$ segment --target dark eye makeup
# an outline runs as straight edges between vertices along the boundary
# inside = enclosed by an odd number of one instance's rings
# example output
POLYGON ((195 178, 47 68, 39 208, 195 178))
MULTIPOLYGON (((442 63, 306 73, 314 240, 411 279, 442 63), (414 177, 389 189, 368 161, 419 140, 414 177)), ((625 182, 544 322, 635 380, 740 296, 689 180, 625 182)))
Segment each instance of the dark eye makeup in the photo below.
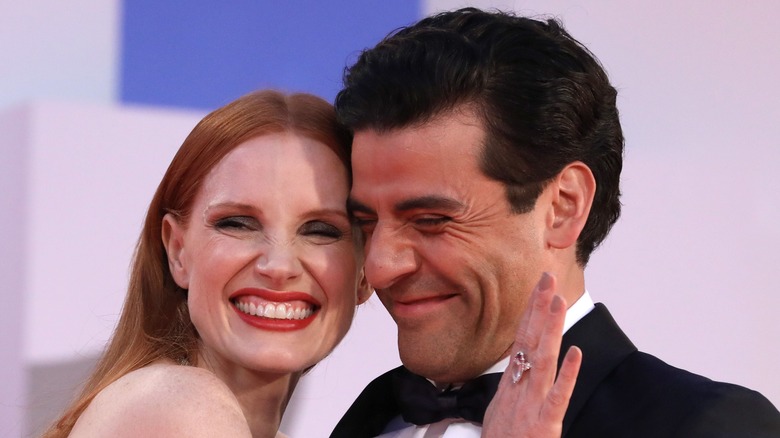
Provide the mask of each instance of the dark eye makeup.
POLYGON ((343 237, 345 233, 336 226, 326 222, 317 220, 306 222, 300 229, 301 234, 308 236, 321 237, 331 239, 339 239, 343 237))
POLYGON ((221 230, 256 230, 261 228, 258 222, 253 218, 249 216, 231 216, 216 220, 214 223, 214 227, 221 230))

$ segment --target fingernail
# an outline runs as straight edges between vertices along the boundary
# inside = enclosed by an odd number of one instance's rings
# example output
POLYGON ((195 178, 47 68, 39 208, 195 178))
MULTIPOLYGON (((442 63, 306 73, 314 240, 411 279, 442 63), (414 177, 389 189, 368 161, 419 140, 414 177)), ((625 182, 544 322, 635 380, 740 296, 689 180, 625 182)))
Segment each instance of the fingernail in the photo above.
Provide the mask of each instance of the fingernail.
POLYGON ((557 313, 561 311, 564 307, 564 302, 562 298, 558 295, 554 295, 551 302, 550 307, 551 314, 552 313, 557 313))
POLYGON ((539 288, 543 290, 544 290, 548 289, 552 287, 552 282, 553 280, 551 275, 547 272, 543 272, 541 278, 539 282, 539 288))
POLYGON ((576 346, 570 346, 567 351, 566 355, 565 356, 565 360, 572 362, 575 361, 578 355, 582 356, 582 352, 580 348, 576 346))

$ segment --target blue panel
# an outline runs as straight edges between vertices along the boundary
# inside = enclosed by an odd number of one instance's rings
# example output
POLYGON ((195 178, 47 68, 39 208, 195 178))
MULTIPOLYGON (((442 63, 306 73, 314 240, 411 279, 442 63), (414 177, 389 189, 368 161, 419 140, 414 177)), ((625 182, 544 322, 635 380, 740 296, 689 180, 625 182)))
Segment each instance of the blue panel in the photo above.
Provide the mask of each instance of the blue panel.
POLYGON ((317 0, 229 0, 224 1, 202 0, 179 1, 143 0, 124 0, 121 72, 121 98, 124 102, 206 109, 212 109, 252 90, 271 87, 285 90, 312 92, 332 101, 340 87, 341 77, 345 64, 352 61, 358 51, 375 43, 390 31, 418 19, 420 7, 417 0, 388 1, 346 0, 329 1, 317 0))

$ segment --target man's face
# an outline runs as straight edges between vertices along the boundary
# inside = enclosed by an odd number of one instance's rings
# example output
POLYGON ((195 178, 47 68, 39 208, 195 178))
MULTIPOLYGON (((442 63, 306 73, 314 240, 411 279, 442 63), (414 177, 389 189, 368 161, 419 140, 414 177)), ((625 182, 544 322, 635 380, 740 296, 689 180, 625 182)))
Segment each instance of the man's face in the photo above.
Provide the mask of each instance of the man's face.
POLYGON ((352 157, 354 177, 350 205, 366 236, 366 276, 398 326, 398 345, 402 361, 412 371, 439 382, 460 382, 479 374, 506 354, 511 346, 519 319, 532 289, 543 269, 545 215, 538 207, 526 214, 512 214, 502 184, 485 176, 478 166, 485 133, 478 118, 469 112, 453 112, 437 118, 425 125, 382 132, 366 130, 355 133, 352 157))

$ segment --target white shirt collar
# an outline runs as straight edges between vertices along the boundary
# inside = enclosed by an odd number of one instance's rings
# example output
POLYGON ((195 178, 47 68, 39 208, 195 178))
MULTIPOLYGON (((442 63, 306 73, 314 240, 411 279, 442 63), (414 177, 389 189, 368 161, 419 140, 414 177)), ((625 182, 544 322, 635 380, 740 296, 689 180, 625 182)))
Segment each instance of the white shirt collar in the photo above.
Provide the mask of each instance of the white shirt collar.
POLYGON ((575 301, 567 310, 564 323, 563 333, 565 333, 577 322, 595 308, 595 305, 588 291, 586 289, 582 296, 575 301))

